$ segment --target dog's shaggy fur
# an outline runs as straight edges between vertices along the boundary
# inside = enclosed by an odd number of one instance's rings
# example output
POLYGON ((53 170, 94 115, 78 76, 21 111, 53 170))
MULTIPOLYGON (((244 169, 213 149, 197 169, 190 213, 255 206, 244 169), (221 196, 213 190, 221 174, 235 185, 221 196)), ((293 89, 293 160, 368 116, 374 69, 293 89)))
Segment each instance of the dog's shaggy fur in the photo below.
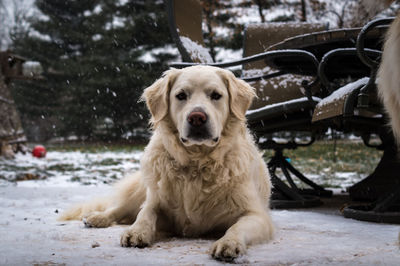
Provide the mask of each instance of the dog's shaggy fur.
POLYGON ((98 227, 107 227, 115 223, 134 223, 121 236, 121 246, 146 247, 161 237, 161 232, 191 237, 220 232, 225 234, 214 243, 210 251, 214 258, 228 261, 236 258, 245 252, 248 245, 267 241, 272 238, 273 228, 269 213, 270 180, 265 163, 246 127, 245 113, 255 95, 252 87, 235 77, 231 72, 210 66, 194 66, 181 70, 173 69, 166 72, 163 77, 145 90, 143 96, 152 116, 153 134, 141 160, 141 170, 117 184, 114 196, 79 205, 67 211, 61 216, 60 220, 83 219, 87 226, 98 227))
POLYGON ((387 34, 381 63, 378 74, 379 79, 378 84, 378 93, 390 118, 390 124, 398 145, 400 145, 400 16, 399 14, 390 27, 387 34))

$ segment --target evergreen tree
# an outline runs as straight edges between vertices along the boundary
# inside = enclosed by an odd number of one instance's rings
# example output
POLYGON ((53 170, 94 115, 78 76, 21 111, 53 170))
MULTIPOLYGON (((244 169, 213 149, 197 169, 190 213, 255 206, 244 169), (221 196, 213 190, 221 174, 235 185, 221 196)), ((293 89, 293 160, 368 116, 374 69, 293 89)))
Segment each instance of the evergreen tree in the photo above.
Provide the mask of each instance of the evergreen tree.
POLYGON ((32 82, 19 84, 16 88, 16 97, 22 112, 33 120, 43 118, 52 122, 53 133, 65 136, 73 134, 85 138, 118 139, 137 128, 146 126, 147 121, 143 103, 137 103, 144 88, 153 82, 167 67, 166 62, 175 56, 166 52, 155 55, 152 62, 144 62, 142 58, 144 54, 171 43, 170 35, 167 26, 164 5, 161 1, 129 1, 123 2, 107 0, 37 0, 36 5, 45 18, 32 18, 31 24, 33 31, 28 34, 21 34, 13 39, 16 52, 41 63, 45 71, 46 80, 38 83, 32 87, 32 82))
POLYGON ((243 31, 244 27, 232 20, 236 14, 230 10, 233 6, 232 1, 220 0, 201 0, 203 12, 203 20, 205 24, 204 39, 205 43, 209 49, 211 57, 216 61, 218 52, 221 48, 225 48, 237 50, 242 48, 243 40, 243 31), (223 28, 228 30, 228 36, 218 34, 218 28, 223 28))

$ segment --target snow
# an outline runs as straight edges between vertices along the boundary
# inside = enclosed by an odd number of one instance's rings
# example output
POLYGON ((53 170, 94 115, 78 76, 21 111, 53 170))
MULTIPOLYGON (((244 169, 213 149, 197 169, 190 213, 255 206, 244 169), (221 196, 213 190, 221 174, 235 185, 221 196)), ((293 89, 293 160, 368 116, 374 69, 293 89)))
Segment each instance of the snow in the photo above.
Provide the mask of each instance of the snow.
POLYGON ((122 6, 126 5, 129 1, 130 0, 119 0, 118 3, 121 7, 122 6))
POLYGON ((211 57, 207 48, 203 47, 203 46, 187 37, 181 36, 180 35, 180 39, 182 43, 182 44, 191 56, 192 58, 196 58, 200 60, 201 63, 213 63, 213 61, 211 57))
POLYGON ((14 160, 10 160, 0 159, 0 183, 3 179, 3 185, 10 185, 9 181, 14 181, 15 177, 27 174, 38 175, 40 180, 31 180, 18 182, 18 186, 29 187, 40 187, 44 186, 59 187, 75 187, 83 184, 100 186, 122 178, 128 172, 139 170, 139 161, 142 151, 130 152, 113 152, 107 151, 99 153, 95 153, 75 151, 49 151, 45 158, 38 159, 28 153, 24 155, 20 153, 17 154, 14 160))
MULTIPOLYGON (((337 188, 341 191, 346 191, 350 187, 356 183, 367 177, 365 174, 361 174, 356 172, 336 172, 332 173, 332 169, 329 167, 322 169, 320 174, 312 174, 308 173, 307 178, 318 184, 324 184, 325 182, 329 183, 329 186, 337 188)), ((296 179, 294 182, 300 187, 306 187, 304 184, 296 179)), ((339 161, 338 164, 344 163, 343 161, 339 161)))
POLYGON ((348 84, 333 92, 332 94, 320 101, 318 105, 321 106, 334 102, 346 95, 348 94, 355 89, 359 88, 359 87, 364 85, 368 83, 369 78, 368 77, 364 77, 354 82, 348 84))
POLYGON ((94 14, 100 14, 102 11, 102 7, 100 4, 96 6, 93 11, 94 14))
POLYGON ((2 0, 0 3, 0 50, 8 49, 12 41, 12 31, 18 28, 20 30, 27 30, 29 27, 29 23, 26 18, 32 16, 40 17, 34 5, 34 0, 2 0))
POLYGON ((268 73, 272 73, 273 71, 271 67, 267 66, 262 69, 252 68, 254 69, 244 69, 242 73, 242 77, 249 77, 260 76, 268 73))
POLYGON ((107 31, 114 29, 121 28, 123 28, 125 26, 125 22, 123 18, 115 17, 114 17, 112 22, 107 22, 104 27, 107 31))
MULTIPOLYGON (((120 265, 124 264, 159 265, 222 265, 208 256, 208 250, 215 239, 197 238, 193 239, 171 238, 158 242, 146 249, 124 248, 119 246, 119 236, 128 226, 118 225, 103 229, 95 229, 85 228, 81 221, 63 222, 56 221, 58 213, 73 203, 80 202, 93 197, 109 193, 111 186, 90 186, 62 187, 42 186, 33 188, 17 186, 0 186, 0 233, 2 241, 0 247, 0 265, 27 265, 38 264, 51 265, 64 263, 68 265, 120 265)), ((237 263, 251 265, 397 265, 400 260, 399 245, 399 226, 362 222, 343 218, 336 209, 325 208, 310 210, 273 210, 272 216, 277 228, 274 240, 268 243, 250 246, 246 255, 238 259, 237 263)))
MULTIPOLYGON (((309 76, 305 76, 293 74, 285 74, 275 78, 265 79, 261 79, 260 81, 253 81, 248 83, 253 84, 259 82, 261 85, 254 85, 259 91, 261 95, 265 88, 272 88, 276 90, 283 87, 295 87, 301 91, 305 96, 305 90, 303 87, 302 83, 305 81, 309 82, 313 80, 313 77, 309 76)), ((276 72, 276 70, 273 70, 271 67, 267 66, 262 69, 244 69, 242 73, 242 77, 254 77, 269 74, 276 72)), ((269 101, 269 96, 265 96, 260 100, 269 101)))
MULTIPOLYGON (((74 265, 117 265, 128 264, 155 265, 222 265, 209 256, 208 251, 215 239, 211 238, 167 238, 145 249, 125 248, 119 246, 119 238, 127 225, 118 225, 103 229, 86 229, 80 221, 64 222, 56 221, 58 214, 73 204, 111 193, 112 187, 106 180, 119 180, 125 173, 137 170, 142 151, 132 151, 105 151, 101 152, 79 151, 49 151, 45 159, 37 159, 28 154, 24 155, 18 154, 14 160, 0 160, 0 174, 3 178, 0 184, 0 265, 30 265, 34 264, 47 265, 61 264, 74 265), (6 181, 20 172, 35 172, 47 175, 47 179, 13 182, 6 181), (117 177, 111 178, 112 173, 117 177), (79 177, 79 181, 72 178, 79 177)), ((277 229, 274 239, 269 243, 250 246, 246 255, 238 259, 236 263, 251 265, 396 265, 400 262, 399 244, 400 227, 396 225, 367 223, 344 218, 338 210, 349 201, 348 195, 336 189, 333 199, 324 199, 325 205, 311 209, 285 210, 272 210, 272 217, 277 229)), ((353 173, 335 173, 338 182, 353 183, 353 173)), ((319 183, 318 175, 306 175, 319 183)))
MULTIPOLYGON (((177 56, 179 53, 179 52, 175 45, 173 45, 169 44, 162 47, 156 48, 153 49, 142 54, 144 55, 140 56, 138 60, 144 63, 154 63, 158 61, 157 56, 164 53, 176 54, 177 56)), ((142 47, 139 47, 139 49, 142 49, 142 47)))
POLYGON ((7 99, 1 96, 0 97, 0 101, 10 104, 14 104, 14 101, 7 99))
POLYGON ((23 75, 26 76, 32 76, 39 75, 43 73, 43 69, 39 61, 27 61, 23 63, 23 69, 22 67, 23 75))
POLYGON ((238 7, 234 7, 230 9, 230 12, 233 13, 240 14, 240 15, 233 17, 228 20, 229 23, 236 23, 244 25, 246 25, 250 23, 255 23, 260 22, 260 17, 256 8, 251 8, 245 9, 238 7))
POLYGON ((243 53, 242 49, 236 50, 218 47, 215 47, 216 53, 217 51, 216 58, 216 62, 222 62, 233 61, 241 58, 243 53))
POLYGON ((96 34, 92 36, 92 40, 94 41, 98 41, 102 39, 104 37, 100 34, 96 34))
MULTIPOLYGON (((308 101, 308 98, 306 97, 303 97, 299 98, 283 102, 267 105, 263 107, 257 109, 249 110, 246 113, 246 115, 253 115, 251 114, 262 112, 276 107, 279 106, 291 104, 298 103, 306 101, 308 101)), ((316 102, 320 102, 321 100, 320 98, 316 97, 313 96, 312 99, 316 102)))

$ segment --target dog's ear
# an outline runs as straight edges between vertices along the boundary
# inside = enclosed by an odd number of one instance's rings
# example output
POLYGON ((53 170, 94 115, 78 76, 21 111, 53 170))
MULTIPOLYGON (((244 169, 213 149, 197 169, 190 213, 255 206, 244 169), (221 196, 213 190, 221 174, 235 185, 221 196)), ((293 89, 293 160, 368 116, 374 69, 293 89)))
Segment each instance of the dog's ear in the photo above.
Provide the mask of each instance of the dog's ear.
POLYGON ((168 113, 169 99, 169 95, 171 87, 179 71, 176 69, 172 69, 165 72, 162 77, 152 84, 152 85, 145 89, 141 97, 141 100, 146 102, 147 107, 152 115, 150 122, 151 124, 156 125, 160 121, 165 118, 168 113))
POLYGON ((229 100, 230 109, 233 114, 237 119, 241 120, 245 120, 245 114, 251 104, 253 99, 256 95, 253 87, 252 87, 247 83, 240 79, 236 78, 232 72, 227 70, 221 70, 221 74, 225 81, 228 91, 230 99, 229 100))

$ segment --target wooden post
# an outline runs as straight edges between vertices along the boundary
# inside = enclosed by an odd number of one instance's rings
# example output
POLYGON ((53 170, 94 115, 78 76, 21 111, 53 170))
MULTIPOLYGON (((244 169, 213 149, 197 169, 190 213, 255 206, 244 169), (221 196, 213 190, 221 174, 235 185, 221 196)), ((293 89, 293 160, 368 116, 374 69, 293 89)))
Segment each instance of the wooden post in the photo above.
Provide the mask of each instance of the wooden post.
POLYGON ((9 78, 5 73, 13 67, 9 65, 9 53, 5 52, 0 52, 0 156, 11 158, 14 156, 14 151, 17 147, 20 142, 25 142, 26 140, 22 127, 19 115, 16 108, 15 104, 8 86, 9 78))

